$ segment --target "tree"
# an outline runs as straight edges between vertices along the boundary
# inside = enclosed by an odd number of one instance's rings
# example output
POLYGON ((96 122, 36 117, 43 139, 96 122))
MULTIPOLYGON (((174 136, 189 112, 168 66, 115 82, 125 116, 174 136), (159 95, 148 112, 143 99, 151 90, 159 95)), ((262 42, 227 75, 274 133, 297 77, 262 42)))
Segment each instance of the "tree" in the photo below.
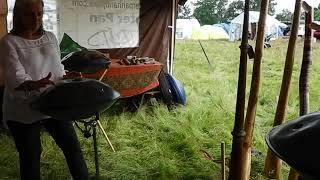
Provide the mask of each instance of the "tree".
POLYGON ((244 2, 240 0, 236 0, 238 1, 234 1, 230 3, 226 11, 225 18, 225 19, 229 20, 229 21, 233 19, 244 11, 244 2))
MULTIPOLYGON (((250 10, 255 11, 260 11, 261 0, 250 0, 250 10)), ((275 14, 275 6, 278 4, 274 1, 276 0, 269 0, 269 5, 268 14, 272 16, 275 14)))
MULTIPOLYGON (((226 11, 225 15, 225 19, 230 20, 234 18, 238 15, 244 11, 244 0, 235 0, 230 3, 226 11)), ((250 0, 250 4, 249 7, 251 11, 260 11, 260 8, 261 0, 250 0)), ((269 5, 268 14, 270 15, 274 15, 275 11, 275 6, 278 4, 274 1, 276 0, 269 0, 269 5)))
POLYGON ((228 0, 200 0, 195 3, 196 8, 194 10, 193 16, 199 21, 201 25, 208 24, 214 24, 220 22, 224 22, 225 20, 224 16, 226 9, 226 5, 227 7, 228 0))
POLYGON ((291 13, 288 9, 284 9, 283 11, 282 9, 282 12, 276 15, 276 19, 283 22, 291 22, 292 18, 292 14, 293 16, 292 11, 291 13))
POLYGON ((314 20, 319 21, 320 21, 320 9, 317 9, 314 14, 314 20))
POLYGON ((182 6, 179 6, 178 11, 178 18, 181 19, 188 19, 192 16, 191 12, 191 8, 187 5, 186 4, 182 6))
POLYGON ((320 3, 316 9, 315 7, 314 16, 314 20, 319 21, 320 21, 320 3))

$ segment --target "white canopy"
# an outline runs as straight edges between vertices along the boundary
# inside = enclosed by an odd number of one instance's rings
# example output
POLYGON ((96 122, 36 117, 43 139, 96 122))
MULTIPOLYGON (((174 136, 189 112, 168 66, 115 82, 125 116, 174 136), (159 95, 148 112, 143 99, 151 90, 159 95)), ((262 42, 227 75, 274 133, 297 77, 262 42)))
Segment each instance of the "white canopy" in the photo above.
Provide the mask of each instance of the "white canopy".
MULTIPOLYGON (((229 34, 229 39, 232 41, 236 40, 241 39, 242 34, 242 30, 244 15, 244 13, 241 13, 241 14, 234 18, 231 22, 230 26, 231 26, 229 34)), ((273 17, 269 15, 267 15, 266 24, 266 34, 272 34, 276 39, 279 35, 279 27, 286 27, 288 26, 283 23, 282 23, 273 17)), ((260 20, 259 19, 260 12, 256 11, 250 11, 249 14, 249 23, 256 23, 260 20)))
POLYGON ((193 30, 200 27, 200 24, 198 20, 196 19, 177 19, 176 30, 176 38, 179 39, 186 39, 190 38, 191 35, 193 30))

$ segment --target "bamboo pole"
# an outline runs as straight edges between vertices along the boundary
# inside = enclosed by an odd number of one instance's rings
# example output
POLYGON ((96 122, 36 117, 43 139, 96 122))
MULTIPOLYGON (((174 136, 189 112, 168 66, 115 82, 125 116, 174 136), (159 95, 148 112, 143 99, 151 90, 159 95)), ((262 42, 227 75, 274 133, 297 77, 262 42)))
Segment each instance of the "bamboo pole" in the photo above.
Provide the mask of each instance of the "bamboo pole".
POLYGON ((243 159, 242 152, 242 148, 245 135, 244 126, 244 121, 245 99, 246 88, 247 66, 248 40, 249 15, 249 0, 245 0, 244 19, 243 29, 242 36, 242 41, 240 47, 241 51, 239 68, 238 85, 237 96, 236 109, 234 127, 232 134, 233 135, 233 139, 231 157, 231 163, 230 167, 229 180, 239 180, 238 178, 242 173, 243 171, 241 167, 243 159))
MULTIPOLYGON (((295 47, 298 35, 298 29, 301 10, 301 6, 302 0, 296 0, 292 26, 291 29, 291 33, 288 46, 285 65, 284 70, 281 88, 276 111, 273 125, 275 126, 283 123, 285 117, 289 94, 294 60, 295 51, 295 47)), ((280 159, 274 155, 272 151, 268 148, 267 156, 265 162, 264 172, 267 177, 272 178, 280 179, 281 163, 280 159)))
POLYGON ((265 28, 268 9, 269 0, 262 0, 261 2, 260 15, 258 25, 257 37, 256 41, 255 52, 255 56, 253 64, 252 78, 251 83, 251 87, 246 116, 245 123, 245 128, 246 136, 244 141, 243 154, 243 167, 244 171, 243 173, 243 177, 238 179, 249 179, 250 175, 251 163, 251 154, 253 134, 255 120, 257 103, 258 99, 259 91, 260 87, 261 69, 261 63, 263 54, 264 44, 265 28))
POLYGON ((113 152, 115 152, 115 150, 112 144, 105 131, 102 125, 98 119, 97 122, 97 123, 99 127, 103 133, 103 134, 111 148, 112 148, 113 152))
MULTIPOLYGON (((306 2, 303 2, 302 5, 306 12, 305 15, 305 35, 304 42, 303 57, 300 74, 299 83, 299 92, 300 112, 300 116, 304 115, 308 113, 309 113, 309 78, 310 70, 312 62, 311 56, 312 50, 312 46, 313 34, 312 30, 308 25, 312 23, 314 18, 313 17, 314 15, 313 8, 309 6, 306 2)), ((297 180, 299 179, 299 175, 297 171, 291 167, 289 175, 288 180, 297 180)))
MULTIPOLYGON (((112 144, 105 131, 102 125, 99 120, 99 118, 95 121, 97 121, 98 126, 102 132, 105 138, 113 151, 114 153, 115 151, 115 150, 112 144)), ((99 79, 100 83, 102 81, 106 74, 108 70, 108 66, 104 71, 100 78, 99 79)), ((98 115, 99 117, 99 114, 98 115)))

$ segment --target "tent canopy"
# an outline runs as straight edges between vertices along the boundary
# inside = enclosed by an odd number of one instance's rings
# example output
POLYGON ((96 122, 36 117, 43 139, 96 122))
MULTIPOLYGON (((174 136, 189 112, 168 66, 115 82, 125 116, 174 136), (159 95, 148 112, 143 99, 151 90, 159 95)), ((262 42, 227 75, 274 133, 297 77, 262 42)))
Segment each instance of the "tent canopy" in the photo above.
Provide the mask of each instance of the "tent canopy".
MULTIPOLYGON (((109 54, 111 58, 123 58, 129 55, 140 57, 152 57, 166 66, 168 59, 172 56, 170 52, 171 45, 172 39, 172 34, 175 30, 170 27, 174 27, 174 20, 176 16, 175 12, 177 12, 178 5, 182 5, 188 0, 174 0, 176 1, 168 0, 140 0, 139 23, 138 47, 107 49, 100 49, 98 50, 109 54)), ((7 33, 6 27, 7 27, 6 21, 6 17, 8 12, 8 7, 5 1, 1 1, 0 25, 0 37, 7 33)), ((121 2, 121 0, 115 0, 115 2, 121 2)))
MULTIPOLYGON (((230 26, 229 39, 232 41, 236 40, 241 39, 243 22, 244 18, 244 12, 243 12, 232 20, 230 24, 231 28, 230 26)), ((287 25, 283 23, 280 22, 280 21, 269 15, 267 15, 266 24, 266 34, 271 34, 276 38, 280 36, 281 36, 280 30, 280 27, 284 28, 288 26, 287 25)), ((249 20, 250 26, 253 24, 258 23, 260 14, 260 12, 256 11, 249 11, 249 20)))
POLYGON ((193 30, 200 27, 200 23, 199 22, 197 19, 177 19, 176 30, 176 39, 189 39, 193 30))
POLYGON ((227 39, 229 38, 228 35, 222 27, 220 27, 209 25, 205 25, 198 28, 193 31, 192 32, 191 39, 201 39, 205 40, 214 39, 227 39))
POLYGON ((139 47, 132 48, 110 49, 106 49, 100 50, 110 54, 110 58, 123 58, 129 55, 140 57, 152 57, 159 62, 163 63, 165 70, 168 70, 167 65, 167 61, 173 56, 170 52, 172 37, 172 31, 175 32, 171 27, 175 23, 171 21, 177 16, 173 12, 177 12, 178 5, 182 5, 188 0, 176 0, 177 4, 173 5, 174 1, 170 0, 140 0, 140 7, 139 40, 139 47))
MULTIPOLYGON (((249 11, 249 23, 257 23, 259 20, 260 12, 258 11, 249 11)), ((280 22, 280 21, 269 15, 267 15, 266 23, 269 24, 273 24, 281 26, 285 26, 286 27, 287 25, 283 23, 280 22)), ((231 23, 236 24, 243 24, 244 16, 244 12, 243 12, 232 20, 231 23)))

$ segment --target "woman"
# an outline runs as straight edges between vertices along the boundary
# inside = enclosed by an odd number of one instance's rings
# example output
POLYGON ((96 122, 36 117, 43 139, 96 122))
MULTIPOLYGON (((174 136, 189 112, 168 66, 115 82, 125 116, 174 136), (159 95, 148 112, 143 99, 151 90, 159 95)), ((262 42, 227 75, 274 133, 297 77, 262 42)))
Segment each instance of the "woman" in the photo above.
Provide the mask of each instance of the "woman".
POLYGON ((70 73, 65 75, 64 67, 60 62, 60 55, 58 43, 53 33, 49 32, 43 30, 42 20, 43 14, 43 4, 42 0, 16 0, 13 13, 13 28, 10 33, 1 39, 0 47, 1 59, 4 66, 5 86, 3 109, 3 119, 10 131, 14 139, 19 154, 20 164, 20 173, 21 179, 32 180, 40 180, 40 156, 41 152, 40 129, 44 127, 62 150, 64 154, 71 174, 74 179, 88 179, 88 172, 86 164, 82 154, 76 134, 71 122, 55 120, 31 109, 28 104, 32 97, 37 96, 48 87, 64 77, 67 78, 78 76, 79 78, 80 73, 70 73))

